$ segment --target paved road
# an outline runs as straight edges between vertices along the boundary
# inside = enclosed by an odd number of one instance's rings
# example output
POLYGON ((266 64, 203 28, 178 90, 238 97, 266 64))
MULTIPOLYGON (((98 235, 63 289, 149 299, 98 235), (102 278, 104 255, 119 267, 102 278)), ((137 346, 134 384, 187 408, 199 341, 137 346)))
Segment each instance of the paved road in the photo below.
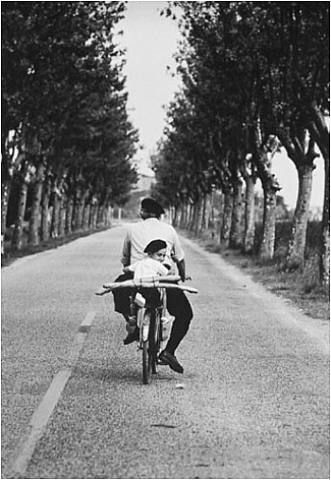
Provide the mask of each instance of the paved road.
POLYGON ((218 255, 205 252, 188 240, 183 240, 187 254, 188 271, 200 292, 199 296, 190 296, 195 314, 191 329, 178 351, 178 357, 186 369, 182 377, 165 366, 151 385, 145 387, 141 382, 140 355, 135 345, 125 346, 121 343, 125 333, 122 317, 112 312, 112 296, 98 298, 92 294, 105 281, 114 278, 119 270, 118 256, 124 232, 122 226, 74 242, 54 250, 19 260, 2 272, 2 478, 329 478, 329 367, 328 324, 317 320, 309 320, 282 300, 266 292, 237 270, 220 259, 218 255))

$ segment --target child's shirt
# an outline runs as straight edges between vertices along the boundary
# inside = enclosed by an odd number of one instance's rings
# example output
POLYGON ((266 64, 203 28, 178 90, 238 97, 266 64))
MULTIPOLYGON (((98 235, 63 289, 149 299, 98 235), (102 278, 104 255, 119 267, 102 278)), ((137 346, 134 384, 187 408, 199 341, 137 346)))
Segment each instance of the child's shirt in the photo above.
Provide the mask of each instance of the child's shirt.
POLYGON ((134 272, 134 279, 140 279, 145 277, 158 276, 162 276, 167 275, 169 271, 163 264, 156 260, 150 257, 147 257, 130 265, 128 268, 130 271, 134 272))

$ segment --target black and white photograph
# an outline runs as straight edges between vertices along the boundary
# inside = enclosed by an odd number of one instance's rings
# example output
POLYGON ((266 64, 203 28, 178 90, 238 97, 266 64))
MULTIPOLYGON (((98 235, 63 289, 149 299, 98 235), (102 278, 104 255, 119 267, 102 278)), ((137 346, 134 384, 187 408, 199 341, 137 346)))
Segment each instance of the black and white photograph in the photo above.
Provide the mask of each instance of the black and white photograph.
POLYGON ((125 1, 1 1, 1 17, 1 479, 330 479, 330 1, 125 1))

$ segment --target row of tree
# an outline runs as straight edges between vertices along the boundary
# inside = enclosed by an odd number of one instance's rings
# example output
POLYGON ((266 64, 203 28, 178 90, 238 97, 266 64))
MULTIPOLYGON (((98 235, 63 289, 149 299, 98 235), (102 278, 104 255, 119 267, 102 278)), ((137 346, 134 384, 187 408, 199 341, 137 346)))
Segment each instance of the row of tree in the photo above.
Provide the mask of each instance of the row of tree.
POLYGON ((34 245, 53 236, 63 235, 77 229, 92 227, 101 219, 108 224, 111 206, 125 202, 132 186, 137 180, 137 172, 131 161, 136 150, 137 134, 127 117, 127 96, 123 72, 124 54, 114 42, 117 26, 125 10, 125 2, 44 1, 38 2, 4 2, 2 6, 2 129, 1 143, 2 157, 2 240, 9 222, 14 224, 12 243, 17 250, 22 247, 24 222, 28 222, 28 243, 34 245))
POLYGON ((329 132, 327 121, 329 114, 329 2, 177 2, 170 2, 165 15, 177 19, 183 35, 176 57, 177 71, 181 78, 183 87, 168 108, 167 126, 152 161, 157 180, 155 191, 180 216, 182 224, 189 224, 199 231, 205 210, 215 191, 222 193, 222 226, 219 240, 226 244, 231 241, 232 247, 241 247, 246 252, 252 251, 254 239, 254 191, 257 179, 261 181, 264 197, 263 234, 259 250, 260 259, 272 259, 274 255, 276 198, 281 187, 272 171, 272 158, 282 147, 298 172, 298 194, 287 258, 287 267, 292 268, 302 267, 304 262, 305 242, 315 157, 322 155, 325 165, 325 189, 320 248, 320 277, 324 285, 329 284, 330 234, 329 211, 329 132))

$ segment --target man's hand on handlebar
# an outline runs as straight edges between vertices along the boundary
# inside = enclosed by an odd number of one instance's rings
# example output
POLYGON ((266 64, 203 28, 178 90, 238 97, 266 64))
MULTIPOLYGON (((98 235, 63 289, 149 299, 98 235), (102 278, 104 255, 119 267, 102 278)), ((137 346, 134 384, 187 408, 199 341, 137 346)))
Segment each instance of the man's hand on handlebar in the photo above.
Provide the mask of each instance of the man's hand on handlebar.
POLYGON ((181 282, 184 283, 186 281, 191 281, 192 279, 192 277, 190 276, 185 275, 183 278, 181 275, 181 282))

